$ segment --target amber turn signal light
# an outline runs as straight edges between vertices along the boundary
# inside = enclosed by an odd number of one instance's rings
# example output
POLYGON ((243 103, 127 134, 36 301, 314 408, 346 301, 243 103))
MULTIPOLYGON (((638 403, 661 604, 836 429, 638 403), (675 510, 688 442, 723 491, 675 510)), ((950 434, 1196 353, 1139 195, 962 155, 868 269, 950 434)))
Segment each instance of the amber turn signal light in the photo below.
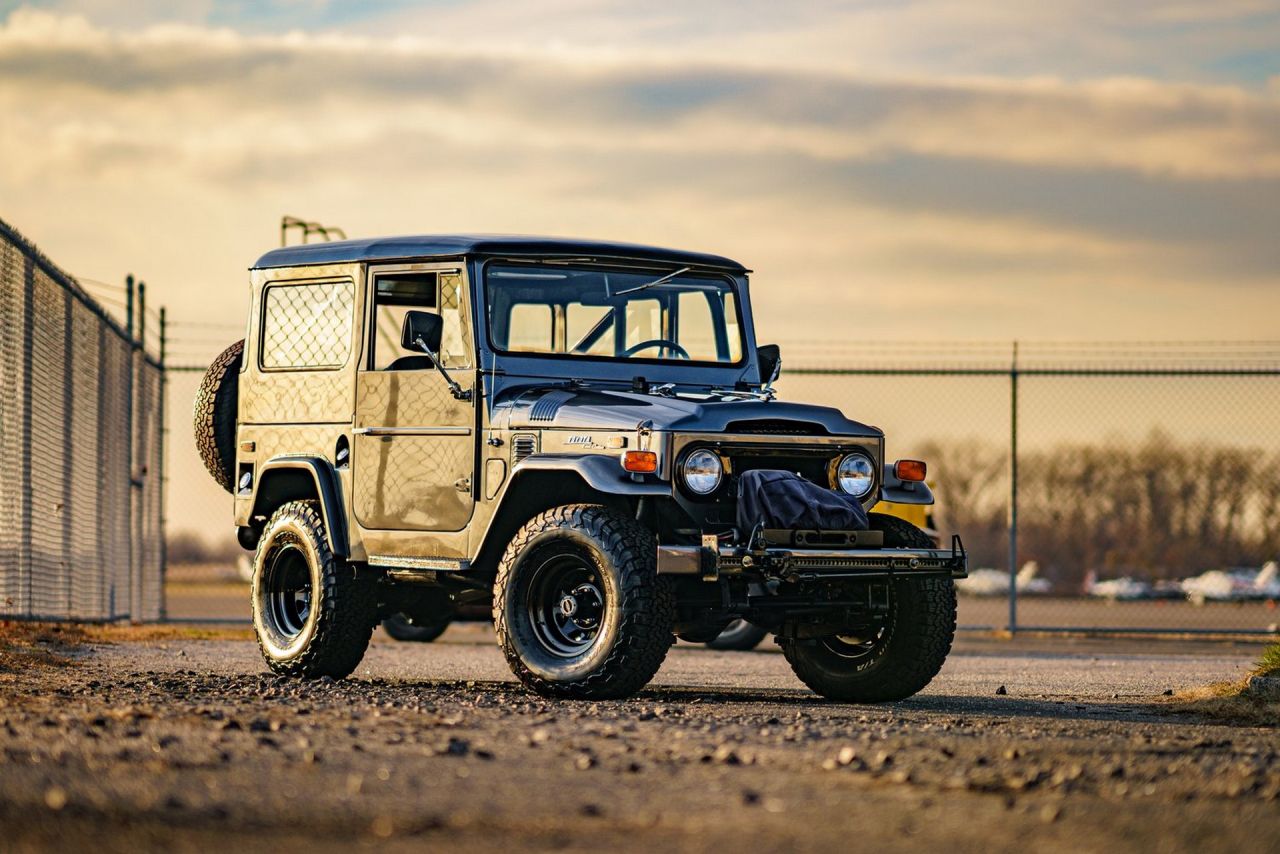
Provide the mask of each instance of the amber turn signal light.
POLYGON ((624 453, 621 458, 622 468, 626 471, 634 473, 653 473, 657 471, 657 456, 655 452, 649 451, 632 450, 624 453))
POLYGON ((926 478, 926 463, 918 460, 908 460, 904 459, 896 462, 894 468, 895 475, 899 480, 907 482, 923 482, 926 478))

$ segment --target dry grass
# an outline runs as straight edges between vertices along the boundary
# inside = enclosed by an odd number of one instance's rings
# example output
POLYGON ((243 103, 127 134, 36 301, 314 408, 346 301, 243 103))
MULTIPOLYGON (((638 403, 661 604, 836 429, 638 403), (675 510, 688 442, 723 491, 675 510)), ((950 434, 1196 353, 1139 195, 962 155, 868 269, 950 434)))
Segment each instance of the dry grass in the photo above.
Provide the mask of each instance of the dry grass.
POLYGON ((63 667, 73 664, 75 651, 87 644, 103 644, 197 640, 243 640, 252 638, 252 630, 246 627, 205 627, 162 625, 135 625, 61 624, 14 621, 0 621, 0 672, 16 672, 34 667, 63 667))
POLYGON ((1265 650, 1260 659, 1258 667, 1256 671, 1257 675, 1270 676, 1280 676, 1280 642, 1272 645, 1265 650))
POLYGON ((84 632, 80 626, 16 622, 0 622, 0 673, 10 673, 40 667, 64 667, 74 663, 71 654, 84 642, 84 632))
POLYGON ((97 644, 194 640, 253 640, 253 630, 247 626, 231 626, 205 627, 163 624, 137 625, 122 625, 88 625, 81 627, 85 642, 97 644))
POLYGON ((1249 725, 1280 726, 1280 695, 1261 697, 1248 690, 1249 681, 1253 676, 1280 677, 1280 644, 1274 644, 1264 651, 1256 668, 1250 675, 1240 680, 1218 683, 1178 693, 1170 701, 1174 711, 1195 714, 1218 720, 1249 725))

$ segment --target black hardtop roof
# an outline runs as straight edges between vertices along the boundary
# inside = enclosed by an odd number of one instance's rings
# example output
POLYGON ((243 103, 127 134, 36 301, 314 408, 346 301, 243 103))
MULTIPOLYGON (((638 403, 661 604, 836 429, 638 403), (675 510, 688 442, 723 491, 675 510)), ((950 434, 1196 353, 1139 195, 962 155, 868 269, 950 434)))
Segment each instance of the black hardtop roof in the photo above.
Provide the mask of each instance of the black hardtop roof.
POLYGON ((524 256, 553 256, 589 259, 616 259, 653 261, 679 265, 721 269, 737 273, 750 272, 739 263, 722 256, 629 243, 568 238, 515 235, 453 234, 367 238, 292 246, 266 252, 255 264, 254 268, 267 268, 473 255, 524 256))

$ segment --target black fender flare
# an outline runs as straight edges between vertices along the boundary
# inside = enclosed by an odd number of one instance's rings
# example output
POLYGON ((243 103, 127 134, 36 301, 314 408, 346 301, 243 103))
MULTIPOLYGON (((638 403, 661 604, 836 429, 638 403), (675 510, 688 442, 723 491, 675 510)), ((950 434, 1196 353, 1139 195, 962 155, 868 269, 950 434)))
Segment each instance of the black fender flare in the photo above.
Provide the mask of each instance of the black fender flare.
POLYGON ((350 547, 339 476, 329 461, 319 456, 285 455, 268 460, 257 472, 250 519, 268 515, 268 508, 273 509, 288 501, 310 498, 318 500, 324 521, 329 548, 335 556, 344 559, 350 557, 350 547))
POLYGON ((622 469, 618 456, 610 454, 567 454, 547 453, 530 455, 516 464, 503 488, 474 556, 476 563, 496 565, 496 561, 519 526, 537 513, 559 505, 594 501, 602 498, 635 499, 648 497, 671 498, 672 490, 669 483, 648 478, 638 481, 622 469), (557 491, 548 493, 541 489, 533 494, 521 486, 523 481, 556 478, 557 491))
POLYGON ((632 475, 622 469, 618 457, 604 454, 562 454, 548 453, 531 455, 520 461, 513 469, 510 481, 503 495, 504 499, 518 477, 524 473, 534 471, 567 471, 577 473, 589 487, 604 494, 635 497, 646 496, 671 496, 671 484, 659 481, 633 479, 632 475))

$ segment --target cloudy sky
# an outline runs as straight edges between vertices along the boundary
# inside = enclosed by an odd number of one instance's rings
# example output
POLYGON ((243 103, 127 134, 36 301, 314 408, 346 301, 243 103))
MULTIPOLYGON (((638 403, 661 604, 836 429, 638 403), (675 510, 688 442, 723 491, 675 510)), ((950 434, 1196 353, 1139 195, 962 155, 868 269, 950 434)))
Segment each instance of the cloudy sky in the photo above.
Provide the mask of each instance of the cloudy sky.
MULTIPOLYGON (((0 0, 0 213, 74 274, 115 282, 128 270, 144 276, 175 318, 238 325, 245 311, 245 267, 278 241, 279 217, 289 213, 344 227, 350 235, 470 230, 588 235, 727 253, 752 267, 762 337, 782 341, 932 337, 978 339, 1275 339, 1280 308, 1280 7, 1278 0, 1060 0, 1050 3, 945 0, 783 3, 766 0, 326 2, 322 0, 16 3, 0 0)), ((200 359, 220 343, 191 340, 178 354, 200 359)))

